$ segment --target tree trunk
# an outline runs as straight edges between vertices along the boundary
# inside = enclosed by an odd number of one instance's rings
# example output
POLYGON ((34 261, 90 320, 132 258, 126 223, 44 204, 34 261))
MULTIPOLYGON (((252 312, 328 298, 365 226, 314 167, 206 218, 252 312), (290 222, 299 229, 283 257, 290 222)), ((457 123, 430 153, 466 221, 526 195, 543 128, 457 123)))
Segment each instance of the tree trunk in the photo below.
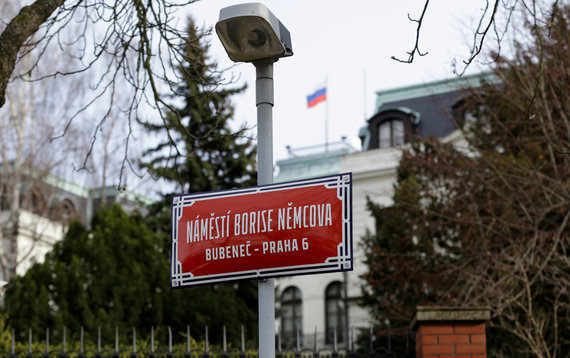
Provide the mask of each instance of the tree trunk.
POLYGON ((0 108, 5 104, 5 94, 8 83, 14 69, 18 54, 27 39, 34 34, 45 21, 52 15, 55 10, 63 4, 65 0, 36 0, 32 5, 23 7, 18 14, 8 24, 0 36, 0 108))

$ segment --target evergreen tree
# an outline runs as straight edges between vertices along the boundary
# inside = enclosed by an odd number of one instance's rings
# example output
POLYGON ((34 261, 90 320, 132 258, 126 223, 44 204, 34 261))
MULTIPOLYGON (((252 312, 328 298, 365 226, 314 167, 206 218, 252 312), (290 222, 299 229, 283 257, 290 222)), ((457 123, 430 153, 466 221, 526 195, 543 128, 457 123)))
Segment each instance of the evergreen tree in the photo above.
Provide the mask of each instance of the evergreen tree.
POLYGON ((489 306, 492 310, 491 333, 489 337, 490 356, 566 357, 570 352, 570 291, 570 263, 568 256, 570 245, 570 105, 568 98, 570 79, 568 49, 570 45, 570 5, 554 7, 548 24, 528 23, 533 42, 515 43, 516 55, 511 59, 498 57, 495 73, 503 83, 474 89, 465 102, 465 108, 477 121, 458 123, 468 146, 461 148, 432 139, 413 143, 410 149, 403 153, 394 194, 394 206, 386 208, 370 204, 377 223, 376 232, 367 234, 364 241, 368 268, 363 289, 366 303, 374 308, 380 323, 388 319, 393 323, 403 325, 417 305, 441 304, 471 306, 476 305, 489 306))
POLYGON ((26 335, 29 327, 38 334, 47 328, 60 330, 63 326, 76 333, 83 327, 94 336, 99 325, 107 339, 112 339, 115 326, 125 333, 134 326, 148 332, 150 327, 163 324, 163 291, 168 289, 168 263, 159 250, 159 238, 137 218, 128 216, 117 204, 109 209, 99 211, 92 220, 92 230, 88 230, 78 222, 72 222, 64 239, 56 244, 43 263, 34 265, 25 275, 12 278, 6 290, 4 312, 8 318, 8 324, 22 335, 26 335))
POLYGON ((230 125, 234 110, 230 100, 231 96, 241 93, 245 88, 220 88, 219 84, 222 80, 215 64, 208 62, 207 49, 204 36, 191 20, 189 20, 188 31, 189 40, 185 41, 184 50, 186 57, 186 63, 176 69, 185 81, 175 86, 174 100, 183 99, 184 103, 179 107, 175 104, 168 106, 171 110, 168 114, 165 125, 161 123, 156 125, 147 123, 146 127, 150 133, 166 139, 153 148, 146 151, 143 156, 147 159, 142 165, 154 176, 176 184, 179 193, 187 193, 227 189, 255 184, 255 147, 247 136, 246 129, 233 130, 230 125), (166 150, 173 143, 177 145, 178 151, 174 153, 166 150))
MULTIPOLYGON (((242 285, 237 288, 231 285, 210 286, 171 291, 169 285, 169 263, 161 251, 161 238, 146 227, 140 216, 128 216, 117 204, 110 208, 99 211, 92 221, 92 229, 88 230, 77 222, 72 222, 64 239, 56 244, 43 263, 33 265, 25 275, 12 277, 7 287, 3 312, 9 326, 15 329, 20 340, 25 340, 30 327, 36 336, 44 333, 47 327, 51 330, 53 339, 61 339, 62 328, 66 327, 72 336, 77 334, 83 326, 89 339, 94 342, 99 326, 105 341, 112 343, 116 326, 124 338, 135 326, 140 337, 148 337, 151 327, 171 327, 175 333, 185 332, 187 324, 193 327, 192 334, 194 338, 201 337, 206 324, 215 335, 221 334, 223 325, 227 325, 229 341, 238 344, 241 324, 247 330, 249 339, 255 336, 255 306, 243 299, 252 296, 256 292, 243 292, 252 285, 242 285)), ((161 329, 163 340, 166 331, 161 329)))
MULTIPOLYGON (((146 124, 149 133, 163 137, 164 141, 145 152, 143 166, 156 177, 176 185, 176 194, 229 189, 255 184, 255 148, 244 127, 235 131, 230 124, 234 111, 231 101, 231 97, 242 92, 246 88, 219 88, 221 78, 215 63, 209 61, 207 52, 208 47, 203 34, 190 18, 188 28, 188 40, 184 44, 185 63, 176 69, 184 80, 175 87, 175 92, 166 121, 166 126, 146 124), (178 153, 169 152, 171 141, 177 144, 178 153)), ((234 339, 239 339, 240 326, 244 325, 248 337, 255 337, 257 330, 257 286, 255 281, 243 281, 233 284, 194 287, 171 291, 167 296, 167 309, 164 317, 171 325, 181 327, 187 324, 197 327, 207 325, 220 333, 223 325, 227 325, 228 335, 234 339)), ((153 230, 161 235, 165 258, 170 256, 170 230, 171 224, 170 207, 171 193, 165 193, 163 201, 152 206, 145 221, 153 230)))

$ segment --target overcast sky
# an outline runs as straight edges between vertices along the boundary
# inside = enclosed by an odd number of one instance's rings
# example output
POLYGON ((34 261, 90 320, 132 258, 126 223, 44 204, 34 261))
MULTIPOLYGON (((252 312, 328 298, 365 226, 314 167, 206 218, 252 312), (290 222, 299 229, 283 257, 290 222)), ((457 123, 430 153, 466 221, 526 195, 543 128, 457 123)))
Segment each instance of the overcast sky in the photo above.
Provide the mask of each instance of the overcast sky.
MULTIPOLYGON (((326 109, 328 105, 329 141, 338 141, 344 135, 357 144, 358 130, 374 112, 375 91, 453 77, 451 61, 466 58, 473 31, 486 1, 468 1, 446 0, 432 1, 426 14, 420 39, 420 49, 429 53, 423 57, 416 57, 413 64, 403 64, 392 60, 391 55, 405 59, 415 40, 415 26, 406 16, 419 17, 423 8, 423 0, 394 1, 370 0, 341 1, 337 0, 268 0, 263 2, 291 32, 294 56, 278 60, 274 68, 275 97, 274 118, 274 160, 287 158, 286 144, 295 148, 325 143, 324 125, 326 109), (305 97, 326 82, 328 89, 328 103, 322 103, 312 108, 307 108, 305 97)), ((250 86, 245 95, 235 96, 236 122, 255 126, 255 69, 250 63, 235 65, 227 75, 237 75, 250 86)), ((244 2, 232 0, 202 0, 189 6, 187 10, 199 25, 212 26, 218 21, 220 8, 244 2)), ((233 66, 215 33, 211 36, 211 54, 221 67, 233 66)), ((474 67, 471 72, 482 69, 474 67)))

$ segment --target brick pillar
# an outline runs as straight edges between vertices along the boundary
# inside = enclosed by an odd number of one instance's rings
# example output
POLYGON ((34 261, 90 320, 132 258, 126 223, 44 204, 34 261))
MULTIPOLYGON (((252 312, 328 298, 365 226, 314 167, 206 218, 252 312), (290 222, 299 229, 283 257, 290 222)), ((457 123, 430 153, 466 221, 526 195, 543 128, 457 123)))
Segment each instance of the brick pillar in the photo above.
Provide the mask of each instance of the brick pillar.
POLYGON ((486 323, 490 318, 490 308, 428 307, 418 306, 413 316, 410 324, 412 330, 415 334, 417 358, 487 358, 486 341, 486 323))

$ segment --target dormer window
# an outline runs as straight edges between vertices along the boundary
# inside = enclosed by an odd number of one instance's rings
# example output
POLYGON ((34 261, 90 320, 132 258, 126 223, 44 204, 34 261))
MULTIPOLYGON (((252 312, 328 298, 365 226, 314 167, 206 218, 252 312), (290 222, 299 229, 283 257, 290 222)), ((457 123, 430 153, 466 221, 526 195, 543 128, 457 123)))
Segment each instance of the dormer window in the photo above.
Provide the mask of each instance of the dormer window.
POLYGON ((385 148, 401 146, 408 142, 414 132, 414 128, 419 124, 419 113, 403 107, 385 110, 377 114, 369 120, 368 129, 368 133, 370 133, 370 140, 368 149, 379 148, 385 148))
POLYGON ((490 128, 488 124, 489 109, 481 103, 481 99, 475 97, 475 98, 466 97, 459 100, 452 107, 453 116, 458 126, 464 128, 468 128, 473 125, 478 124, 482 126, 481 128, 485 131, 490 131, 490 128))
POLYGON ((399 146, 403 145, 405 143, 405 139, 404 122, 400 119, 395 118, 384 121, 380 124, 378 128, 379 132, 378 134, 379 138, 379 148, 383 148, 399 146))
POLYGON ((52 208, 51 216, 52 220, 62 222, 66 224, 70 222, 70 221, 78 216, 75 206, 71 200, 65 199, 60 202, 52 208))

